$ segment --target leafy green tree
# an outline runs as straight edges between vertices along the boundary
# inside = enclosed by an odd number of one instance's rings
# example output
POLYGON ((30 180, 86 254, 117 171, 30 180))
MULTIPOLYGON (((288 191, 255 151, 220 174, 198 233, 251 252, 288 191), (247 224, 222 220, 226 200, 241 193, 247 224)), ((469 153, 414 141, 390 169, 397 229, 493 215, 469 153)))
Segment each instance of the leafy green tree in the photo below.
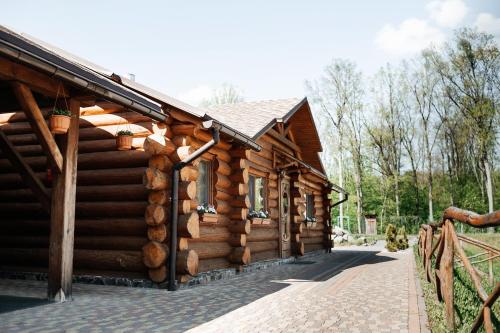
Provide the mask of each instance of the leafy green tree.
POLYGON ((495 147, 499 115, 498 104, 500 100, 500 52, 492 35, 481 33, 471 29, 462 29, 457 33, 454 45, 447 45, 443 55, 435 51, 428 54, 445 87, 445 94, 461 114, 469 131, 468 144, 475 152, 476 162, 481 173, 481 186, 485 185, 489 211, 494 212, 494 195, 492 169, 492 162, 495 157, 495 147))

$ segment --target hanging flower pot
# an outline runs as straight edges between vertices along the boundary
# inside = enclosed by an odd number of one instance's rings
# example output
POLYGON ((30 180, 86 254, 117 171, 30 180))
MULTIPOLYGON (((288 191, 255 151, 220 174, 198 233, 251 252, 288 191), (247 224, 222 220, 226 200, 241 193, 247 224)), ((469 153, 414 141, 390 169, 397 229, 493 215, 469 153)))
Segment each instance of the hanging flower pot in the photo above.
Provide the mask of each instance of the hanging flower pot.
POLYGON ((70 124, 71 114, 68 110, 60 109, 54 109, 51 114, 49 120, 49 124, 51 132, 55 134, 63 134, 67 133, 70 124))
POLYGON ((132 146, 133 137, 133 133, 131 131, 127 130, 122 130, 117 133, 116 141, 116 145, 118 150, 131 150, 132 146))

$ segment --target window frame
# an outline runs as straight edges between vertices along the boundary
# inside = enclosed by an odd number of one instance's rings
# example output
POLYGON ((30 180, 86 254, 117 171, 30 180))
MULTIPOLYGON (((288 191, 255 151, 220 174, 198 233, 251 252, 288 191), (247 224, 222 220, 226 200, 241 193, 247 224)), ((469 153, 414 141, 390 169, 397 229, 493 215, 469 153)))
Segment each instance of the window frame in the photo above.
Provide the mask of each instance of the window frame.
POLYGON ((307 193, 305 195, 306 214, 306 218, 315 218, 314 196, 313 194, 307 193))
POLYGON ((204 202, 200 202, 198 195, 200 176, 200 164, 207 164, 207 170, 206 175, 207 179, 206 192, 207 200, 206 204, 211 205, 214 205, 214 176, 213 159, 201 158, 197 165, 198 171, 198 176, 196 182, 197 188, 197 192, 196 199, 199 206, 206 203, 204 202))
POLYGON ((263 211, 268 211, 268 181, 267 177, 259 176, 261 175, 250 174, 249 177, 249 190, 248 194, 250 201, 250 210, 256 211, 255 207, 256 205, 256 179, 260 178, 261 180, 262 178, 262 206, 263 211))

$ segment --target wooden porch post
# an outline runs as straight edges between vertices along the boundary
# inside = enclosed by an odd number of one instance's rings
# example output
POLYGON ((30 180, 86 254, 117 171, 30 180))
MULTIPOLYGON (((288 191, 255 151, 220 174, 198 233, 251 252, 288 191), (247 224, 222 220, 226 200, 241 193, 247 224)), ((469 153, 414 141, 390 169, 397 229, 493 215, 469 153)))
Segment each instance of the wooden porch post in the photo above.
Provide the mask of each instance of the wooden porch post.
POLYGON ((80 102, 74 99, 70 99, 71 120, 69 129, 66 135, 62 137, 61 151, 63 156, 63 166, 61 174, 55 174, 52 191, 51 216, 49 255, 48 299, 63 302, 68 299, 71 299, 72 289, 73 259, 74 235, 76 190, 78 147, 80 107, 80 102))

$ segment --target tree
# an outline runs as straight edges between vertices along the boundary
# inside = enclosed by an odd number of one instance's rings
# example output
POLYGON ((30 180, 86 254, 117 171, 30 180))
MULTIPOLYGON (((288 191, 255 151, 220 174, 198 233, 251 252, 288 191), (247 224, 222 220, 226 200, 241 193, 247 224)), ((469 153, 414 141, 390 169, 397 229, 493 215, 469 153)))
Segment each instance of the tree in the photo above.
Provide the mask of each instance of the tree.
POLYGON ((414 100, 414 108, 418 113, 422 130, 421 134, 423 138, 423 147, 425 159, 427 166, 426 174, 428 195, 428 222, 434 222, 433 197, 433 149, 441 126, 439 122, 436 126, 433 126, 436 105, 435 97, 439 79, 430 64, 426 57, 423 57, 414 72, 410 81, 411 89, 414 100))
POLYGON ((457 108, 463 117, 471 131, 469 147, 473 147, 481 173, 482 183, 485 185, 489 212, 494 212, 494 194, 492 172, 492 164, 495 154, 495 147, 499 114, 498 108, 500 96, 500 80, 499 76, 500 62, 500 53, 493 36, 468 29, 462 29, 457 33, 454 45, 447 44, 443 55, 433 51, 430 58, 439 74, 445 89, 446 96, 457 108))
POLYGON ((400 180, 402 152, 402 99, 405 94, 403 87, 402 76, 400 71, 394 69, 388 64, 385 68, 381 68, 375 76, 372 88, 374 99, 374 118, 371 124, 366 123, 366 127, 371 139, 371 143, 377 154, 375 162, 379 167, 380 172, 386 177, 393 181, 396 215, 400 218, 400 180))
POLYGON ((416 215, 420 217, 420 197, 419 193, 420 189, 418 177, 418 171, 421 158, 421 155, 419 150, 420 136, 417 118, 412 107, 406 103, 402 110, 401 119, 402 128, 403 128, 401 140, 402 140, 402 145, 405 151, 410 164, 413 186, 415 190, 415 203, 416 215))
POLYGON ((239 89, 233 85, 228 83, 224 83, 221 87, 213 90, 213 95, 209 99, 205 99, 200 105, 207 107, 214 105, 231 104, 237 103, 245 101, 244 100, 239 89))
MULTIPOLYGON (((318 124, 324 148, 322 157, 329 175, 333 175, 332 168, 347 191, 356 193, 340 210, 340 216, 358 217, 358 233, 363 211, 379 215, 381 233, 390 222, 399 228, 405 226, 408 232, 417 232, 420 219, 432 220, 451 205, 482 213, 496 209, 500 201, 500 191, 495 191, 495 184, 500 182, 498 151, 498 133, 500 126, 500 53, 493 37, 467 28, 456 33, 455 41, 442 48, 426 50, 408 65, 384 67, 366 84, 353 64, 345 60, 334 60, 325 70, 323 77, 313 85, 309 85, 316 117, 322 117, 318 124), (372 92, 366 99, 362 87, 372 92)), ((465 225, 462 231, 478 231, 465 225)))
MULTIPOLYGON (((339 185, 343 187, 344 148, 347 148, 353 165, 353 170, 356 195, 356 212, 358 233, 361 233, 362 229, 363 213, 363 192, 362 188, 363 168, 362 147, 363 131, 362 133, 363 125, 362 118, 363 104, 362 75, 353 62, 340 59, 334 59, 331 64, 326 67, 320 81, 313 84, 307 83, 308 88, 313 97, 311 100, 319 105, 324 117, 329 120, 336 130, 338 135, 338 145, 339 149, 338 156, 339 185), (345 145, 346 138, 348 145, 345 145)), ((341 225, 343 222, 343 205, 339 206, 341 225)))

